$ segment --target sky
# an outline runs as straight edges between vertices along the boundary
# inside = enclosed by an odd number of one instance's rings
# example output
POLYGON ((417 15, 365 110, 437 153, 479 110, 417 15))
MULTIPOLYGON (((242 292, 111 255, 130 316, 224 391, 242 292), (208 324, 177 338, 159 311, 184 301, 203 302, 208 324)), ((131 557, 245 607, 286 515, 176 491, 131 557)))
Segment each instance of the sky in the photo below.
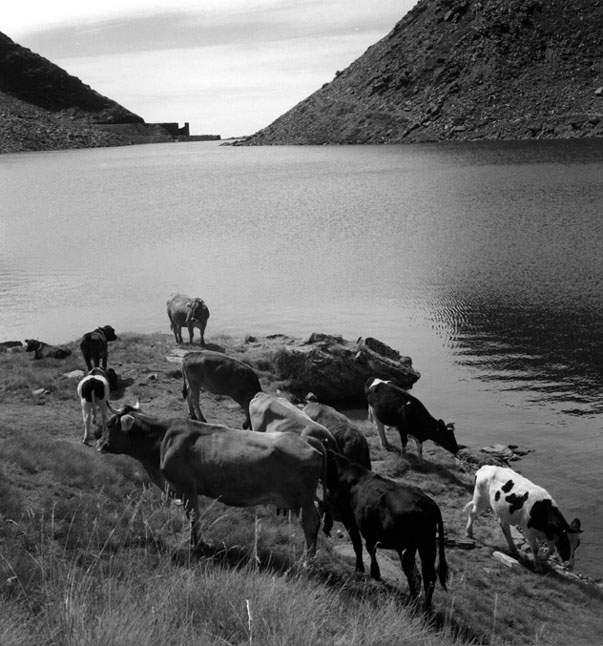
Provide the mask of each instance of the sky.
POLYGON ((191 134, 219 134, 224 138, 251 134, 264 127, 333 78, 336 71, 344 69, 365 52, 367 48, 388 34, 399 20, 416 4, 415 0, 149 0, 23 0, 2 3, 0 10, 0 30, 14 41, 45 57, 99 92, 139 115, 147 122, 190 122, 191 134))

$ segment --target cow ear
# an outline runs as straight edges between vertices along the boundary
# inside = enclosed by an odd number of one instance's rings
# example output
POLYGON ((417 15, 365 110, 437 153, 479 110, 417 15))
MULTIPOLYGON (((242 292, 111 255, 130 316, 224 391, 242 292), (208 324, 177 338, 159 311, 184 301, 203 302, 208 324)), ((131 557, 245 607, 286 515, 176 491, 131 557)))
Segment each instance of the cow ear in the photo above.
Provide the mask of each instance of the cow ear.
POLYGON ((189 301, 185 304, 185 307, 190 309, 192 307, 192 303, 193 302, 189 301))
POLYGON ((446 428, 450 431, 454 432, 455 430, 455 423, 453 422, 449 422, 451 423, 446 424, 446 428))
POLYGON ((570 525, 568 531, 572 533, 582 533, 581 527, 581 523, 579 519, 575 518, 570 525))
POLYGON ((121 418, 120 422, 122 431, 129 431, 131 428, 134 422, 134 417, 128 414, 126 414, 121 418))

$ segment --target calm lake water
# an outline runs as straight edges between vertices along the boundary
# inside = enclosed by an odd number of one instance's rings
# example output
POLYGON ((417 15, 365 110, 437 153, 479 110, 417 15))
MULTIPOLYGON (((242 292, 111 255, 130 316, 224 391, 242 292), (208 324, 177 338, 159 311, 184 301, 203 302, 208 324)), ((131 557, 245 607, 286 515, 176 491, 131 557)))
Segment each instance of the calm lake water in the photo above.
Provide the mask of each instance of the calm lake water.
POLYGON ((212 142, 8 155, 0 157, 0 340, 36 337, 54 344, 74 340, 87 330, 109 323, 119 331, 170 332, 164 302, 172 290, 203 297, 211 310, 207 338, 220 331, 238 335, 282 332, 298 336, 315 331, 341 334, 349 339, 373 335, 411 357, 422 376, 413 391, 437 417, 456 422, 458 442, 478 447, 494 443, 515 443, 532 450, 515 468, 552 492, 568 521, 579 515, 585 529, 575 569, 603 578, 603 396, 603 141, 571 141, 391 146, 229 148, 212 142))

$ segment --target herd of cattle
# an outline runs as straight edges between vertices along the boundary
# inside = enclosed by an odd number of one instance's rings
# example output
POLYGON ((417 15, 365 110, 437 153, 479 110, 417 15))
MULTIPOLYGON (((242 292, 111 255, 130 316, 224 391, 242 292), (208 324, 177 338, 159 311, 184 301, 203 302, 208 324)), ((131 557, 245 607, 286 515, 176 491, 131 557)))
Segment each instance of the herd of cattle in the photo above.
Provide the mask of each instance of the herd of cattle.
MULTIPOLYGON (((334 520, 340 521, 348 531, 356 557, 356 571, 364 572, 362 537, 370 556, 370 576, 381 579, 376 557, 377 547, 396 551, 408 581, 411 598, 419 597, 420 578, 415 568, 415 555, 420 554, 425 608, 429 608, 437 578, 446 589, 447 572, 444 526, 439 505, 419 488, 372 473, 369 445, 361 431, 343 414, 310 398, 302 409, 284 398, 263 391, 257 373, 247 364, 225 354, 204 349, 187 353, 182 363, 183 396, 187 401, 191 418, 160 419, 143 412, 137 404, 114 409, 109 400, 111 385, 107 369, 108 343, 118 338, 110 325, 83 335, 80 346, 89 373, 77 385, 84 422, 84 444, 95 438, 100 453, 125 454, 139 460, 156 486, 181 501, 191 522, 191 541, 194 547, 202 546, 198 495, 203 495, 236 507, 271 505, 298 513, 305 538, 307 559, 315 556, 322 511, 324 532, 329 536, 334 520), (206 422, 199 404, 201 390, 232 398, 244 412, 243 430, 206 422), (317 491, 322 487, 322 498, 319 502, 317 491)), ((550 494, 511 469, 487 465, 477 471, 473 498, 464 508, 468 511, 467 536, 472 537, 474 518, 489 508, 496 514, 513 556, 518 553, 510 533, 510 525, 519 527, 530 545, 535 570, 542 569, 538 543, 547 543, 545 559, 555 551, 571 568, 581 529, 578 518, 568 525, 550 494)), ((455 455, 459 450, 452 425, 434 418, 419 400, 391 382, 372 376, 364 386, 369 418, 376 426, 382 447, 390 448, 384 427, 396 427, 405 453, 409 435, 416 442, 419 460, 423 460, 422 444, 429 439, 455 455)), ((181 328, 187 326, 191 345, 194 327, 200 328, 202 346, 209 312, 203 301, 174 293, 167 302, 168 314, 176 342, 182 343, 181 328)))

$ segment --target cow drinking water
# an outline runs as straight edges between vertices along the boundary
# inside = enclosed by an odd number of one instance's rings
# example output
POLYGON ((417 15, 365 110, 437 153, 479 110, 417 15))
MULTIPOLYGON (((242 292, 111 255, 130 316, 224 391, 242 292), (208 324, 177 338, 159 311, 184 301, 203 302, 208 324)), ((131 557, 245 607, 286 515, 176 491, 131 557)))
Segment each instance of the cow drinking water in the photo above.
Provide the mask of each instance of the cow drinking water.
POLYGON ((577 518, 568 524, 553 499, 547 491, 511 469, 492 465, 484 465, 477 471, 473 496, 472 500, 465 506, 465 511, 469 511, 466 532, 468 537, 473 538, 473 522, 478 515, 491 508, 497 518, 513 556, 518 557, 518 550, 511 536, 510 526, 518 526, 531 547, 535 571, 542 569, 542 564, 556 549, 562 561, 573 567, 575 551, 580 543, 581 523, 577 518), (539 556, 539 544, 542 540, 548 546, 542 560, 539 556))

